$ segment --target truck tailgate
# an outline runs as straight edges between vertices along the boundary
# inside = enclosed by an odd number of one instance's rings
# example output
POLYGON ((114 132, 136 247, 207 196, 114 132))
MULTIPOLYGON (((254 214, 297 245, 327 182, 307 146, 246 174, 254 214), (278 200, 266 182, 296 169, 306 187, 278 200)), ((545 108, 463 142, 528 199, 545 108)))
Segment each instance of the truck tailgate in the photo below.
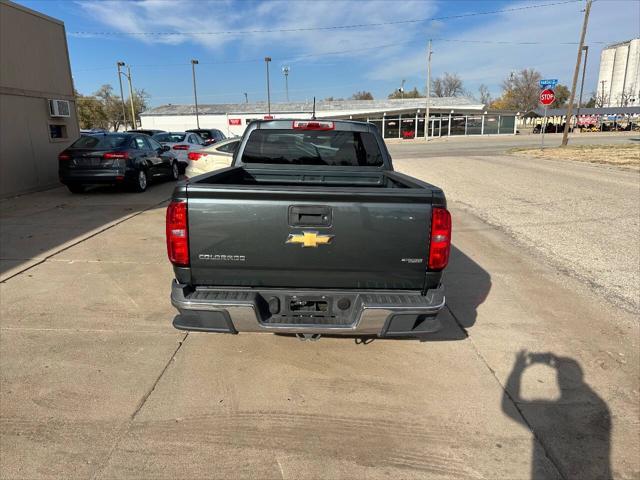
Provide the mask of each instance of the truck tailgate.
POLYGON ((188 195, 189 240, 192 283, 196 285, 252 287, 288 287, 421 290, 425 282, 431 214, 431 193, 425 189, 419 196, 403 197, 402 193, 379 195, 369 192, 329 193, 325 190, 314 194, 308 191, 243 191, 209 192, 206 196, 188 195))

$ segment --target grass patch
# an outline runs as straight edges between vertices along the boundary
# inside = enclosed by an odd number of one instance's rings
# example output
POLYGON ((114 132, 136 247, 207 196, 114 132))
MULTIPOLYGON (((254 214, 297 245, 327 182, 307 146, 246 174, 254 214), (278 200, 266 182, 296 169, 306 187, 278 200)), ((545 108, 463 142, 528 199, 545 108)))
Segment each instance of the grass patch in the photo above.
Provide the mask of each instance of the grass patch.
POLYGON ((544 149, 527 147, 510 149, 510 153, 537 158, 560 160, 568 160, 619 166, 636 170, 640 170, 640 143, 636 144, 614 145, 580 145, 561 147, 549 147, 544 149))

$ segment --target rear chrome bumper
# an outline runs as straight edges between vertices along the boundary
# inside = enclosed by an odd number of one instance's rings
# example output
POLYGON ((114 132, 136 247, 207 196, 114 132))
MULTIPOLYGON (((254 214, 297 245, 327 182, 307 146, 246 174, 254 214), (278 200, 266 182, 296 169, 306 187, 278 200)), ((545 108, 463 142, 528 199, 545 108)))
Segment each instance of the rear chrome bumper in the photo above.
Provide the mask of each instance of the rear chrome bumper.
POLYGON ((170 301, 180 313, 175 318, 173 324, 176 328, 183 330, 227 333, 252 332, 323 334, 342 335, 413 336, 437 331, 441 326, 436 314, 445 306, 444 288, 440 286, 436 289, 428 290, 424 296, 419 292, 334 290, 246 289, 193 288, 173 281, 170 301), (329 306, 326 312, 289 311, 287 306, 292 299, 312 299, 321 299, 329 306), (280 309, 276 314, 269 306, 269 301, 277 298, 280 309), (349 307, 341 309, 337 307, 339 300, 349 299, 349 307))

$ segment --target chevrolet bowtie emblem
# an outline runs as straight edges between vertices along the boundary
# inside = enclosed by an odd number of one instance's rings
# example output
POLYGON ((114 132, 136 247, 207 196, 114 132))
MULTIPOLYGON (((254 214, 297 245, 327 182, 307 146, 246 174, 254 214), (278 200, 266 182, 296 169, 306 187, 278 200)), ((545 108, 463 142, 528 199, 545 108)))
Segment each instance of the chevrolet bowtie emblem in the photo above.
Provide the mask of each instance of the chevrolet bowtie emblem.
POLYGON ((289 234, 289 235, 286 241, 287 244, 301 244, 303 248, 316 248, 320 245, 329 244, 333 239, 334 235, 322 235, 317 232, 312 232, 306 231, 300 234, 289 234))

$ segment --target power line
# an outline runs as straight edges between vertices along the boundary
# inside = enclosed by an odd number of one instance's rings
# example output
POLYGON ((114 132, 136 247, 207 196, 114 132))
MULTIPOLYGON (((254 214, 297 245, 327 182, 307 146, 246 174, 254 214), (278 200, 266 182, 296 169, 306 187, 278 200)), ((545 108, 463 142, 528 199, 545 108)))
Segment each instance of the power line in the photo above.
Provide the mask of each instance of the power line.
POLYGON ((565 0, 557 2, 543 4, 529 5, 514 8, 462 14, 407 20, 402 20, 374 23, 369 23, 315 27, 272 29, 241 30, 210 32, 204 31, 174 32, 139 32, 105 31, 98 32, 86 31, 78 31, 68 32, 72 35, 85 36, 124 36, 128 35, 145 36, 172 36, 195 35, 238 35, 272 33, 292 33, 314 31, 320 31, 375 27, 394 25, 422 23, 430 21, 448 20, 472 17, 513 12, 561 5, 580 2, 582 0, 565 0))
MULTIPOLYGON (((359 48, 296 55, 291 57, 278 58, 274 57, 274 60, 285 62, 294 62, 308 58, 345 54, 394 47, 422 42, 422 38, 418 38, 412 40, 359 48)), ((509 45, 534 46, 549 45, 553 46, 564 45, 569 46, 576 45, 580 42, 566 42, 550 41, 546 42, 534 41, 502 41, 466 39, 458 39, 438 37, 433 37, 434 41, 471 44, 509 45)), ((254 59, 219 61, 202 61, 199 65, 221 65, 236 64, 259 63, 264 62, 263 58, 256 58, 254 59)), ((190 66, 190 62, 182 63, 146 64, 131 64, 132 67, 139 68, 147 68, 179 66, 190 66)), ((79 69, 73 69, 74 72, 96 71, 103 70, 111 70, 112 66, 108 66, 79 69)), ((593 45, 600 44, 611 44, 615 41, 590 41, 589 44, 593 45)))

